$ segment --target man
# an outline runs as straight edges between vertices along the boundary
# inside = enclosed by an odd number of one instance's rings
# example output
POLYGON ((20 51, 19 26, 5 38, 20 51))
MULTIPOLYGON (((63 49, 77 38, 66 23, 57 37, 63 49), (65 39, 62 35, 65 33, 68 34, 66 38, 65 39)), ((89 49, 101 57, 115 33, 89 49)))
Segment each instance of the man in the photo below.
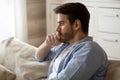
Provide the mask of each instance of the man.
POLYGON ((46 40, 44 41, 42 45, 39 46, 38 50, 35 55, 37 60, 42 61, 51 60, 51 64, 50 64, 48 72, 48 76, 47 80, 104 80, 106 70, 107 66, 107 58, 106 54, 102 48, 95 42, 91 39, 93 38, 88 36, 89 21, 90 15, 87 9, 83 4, 79 3, 66 3, 55 8, 54 10, 57 15, 57 19, 58 25, 56 29, 56 32, 47 36, 46 40))

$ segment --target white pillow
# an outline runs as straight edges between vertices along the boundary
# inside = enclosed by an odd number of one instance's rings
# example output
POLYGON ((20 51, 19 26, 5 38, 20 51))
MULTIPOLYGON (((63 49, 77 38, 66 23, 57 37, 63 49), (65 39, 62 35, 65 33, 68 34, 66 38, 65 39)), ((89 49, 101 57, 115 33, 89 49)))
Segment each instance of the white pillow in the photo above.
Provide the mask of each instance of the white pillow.
POLYGON ((11 37, 12 38, 9 38, 0 42, 0 64, 4 65, 4 66, 12 71, 16 74, 16 80, 39 80, 44 77, 47 76, 47 71, 49 66, 49 62, 37 62, 34 57, 36 49, 38 48, 35 47, 30 45, 15 38, 11 37))

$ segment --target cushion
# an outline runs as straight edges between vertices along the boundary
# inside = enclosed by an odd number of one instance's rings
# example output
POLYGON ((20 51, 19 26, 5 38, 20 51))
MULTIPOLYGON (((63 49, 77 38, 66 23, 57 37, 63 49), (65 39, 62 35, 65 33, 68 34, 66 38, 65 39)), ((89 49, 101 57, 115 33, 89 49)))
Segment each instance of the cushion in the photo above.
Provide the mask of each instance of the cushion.
POLYGON ((47 76, 47 72, 49 65, 50 62, 37 62, 34 57, 35 53, 35 52, 37 49, 37 48, 33 46, 19 40, 13 37, 6 39, 1 41, 0 44, 0 64, 4 65, 6 68, 12 71, 16 74, 16 80, 40 80, 40 79, 45 77, 47 76))
POLYGON ((108 64, 108 68, 107 73, 105 79, 106 80, 120 80, 120 61, 114 60, 109 60, 108 64))
POLYGON ((16 76, 15 75, 13 72, 1 65, 0 66, 0 80, 14 80, 16 76))

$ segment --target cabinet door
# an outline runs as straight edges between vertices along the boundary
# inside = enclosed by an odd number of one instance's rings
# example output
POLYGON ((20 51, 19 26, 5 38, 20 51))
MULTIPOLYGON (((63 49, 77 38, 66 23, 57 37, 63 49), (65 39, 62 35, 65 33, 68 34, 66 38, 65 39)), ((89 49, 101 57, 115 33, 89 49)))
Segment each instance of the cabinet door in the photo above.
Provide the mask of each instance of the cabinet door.
POLYGON ((119 55, 120 49, 120 16, 119 18, 120 14, 120 9, 114 8, 98 8, 99 10, 99 20, 98 18, 99 22, 98 20, 99 24, 98 22, 99 25, 97 31, 98 32, 97 36, 97 40, 100 45, 104 48, 106 52, 109 57, 109 58, 114 59, 120 59, 120 53, 119 55))
POLYGON ((106 52, 108 56, 109 59, 120 59, 120 53, 119 55, 120 49, 120 36, 116 34, 108 33, 99 33, 98 37, 99 36, 97 39, 97 41, 102 47, 106 52))
POLYGON ((99 31, 107 32, 114 33, 120 33, 120 9, 114 8, 100 8, 99 11, 99 24, 100 22, 99 27, 99 31), (104 23, 104 24, 103 25, 103 23, 104 23))

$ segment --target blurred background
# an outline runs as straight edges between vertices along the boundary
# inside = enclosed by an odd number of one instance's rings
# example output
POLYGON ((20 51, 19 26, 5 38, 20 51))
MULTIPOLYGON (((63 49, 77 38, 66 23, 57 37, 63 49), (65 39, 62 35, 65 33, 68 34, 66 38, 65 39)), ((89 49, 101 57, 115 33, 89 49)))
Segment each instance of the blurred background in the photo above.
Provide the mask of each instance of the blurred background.
POLYGON ((39 46, 43 41, 45 39, 46 33, 46 1, 44 0, 0 0, 0 39, 4 39, 9 37, 12 36, 16 37, 23 41, 35 46, 39 46))
POLYGON ((95 42, 96 41, 97 42, 104 48, 108 55, 110 59, 115 59, 120 60, 120 53, 119 55, 120 49, 120 0, 0 0, 0 40, 5 39, 12 36, 17 38, 27 43, 37 47, 45 40, 47 34, 49 34, 55 31, 56 23, 56 16, 53 11, 54 8, 59 5, 68 2, 80 2, 86 5, 89 11, 91 16, 90 20, 89 29, 89 36, 92 36, 95 42))

